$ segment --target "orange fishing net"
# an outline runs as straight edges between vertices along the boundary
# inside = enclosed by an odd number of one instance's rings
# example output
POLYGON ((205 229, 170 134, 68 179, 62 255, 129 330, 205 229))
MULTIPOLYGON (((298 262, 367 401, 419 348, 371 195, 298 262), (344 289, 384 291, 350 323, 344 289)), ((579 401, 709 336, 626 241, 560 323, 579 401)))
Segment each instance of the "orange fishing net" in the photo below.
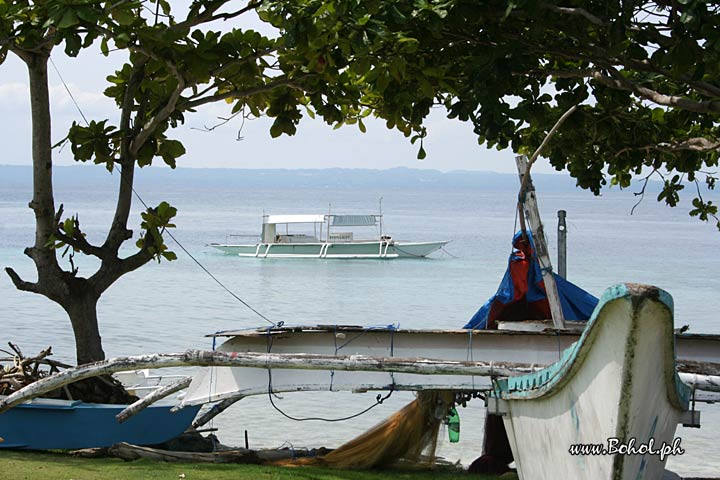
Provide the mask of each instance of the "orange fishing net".
POLYGON ((427 448, 430 459, 434 458, 435 448, 440 424, 452 405, 454 396, 452 391, 421 391, 413 401, 387 419, 361 435, 323 456, 302 458, 277 462, 283 465, 317 465, 350 469, 364 469, 387 466, 401 460, 416 462, 427 448))

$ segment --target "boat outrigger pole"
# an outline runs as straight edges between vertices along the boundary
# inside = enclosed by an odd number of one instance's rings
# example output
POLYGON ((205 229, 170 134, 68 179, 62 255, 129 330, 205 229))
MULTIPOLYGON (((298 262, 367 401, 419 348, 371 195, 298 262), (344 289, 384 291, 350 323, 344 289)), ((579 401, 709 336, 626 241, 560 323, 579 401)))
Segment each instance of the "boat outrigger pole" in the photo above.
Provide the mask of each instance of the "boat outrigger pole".
POLYGON ((526 236, 525 221, 525 215, 527 215, 527 221, 532 232, 535 245, 535 252, 538 258, 554 326, 558 329, 565 329, 565 321, 560 302, 559 295, 553 274, 551 260, 545 238, 544 228, 540 217, 535 190, 529 171, 527 157, 523 155, 515 157, 521 184, 521 189, 518 202, 519 214, 523 236, 526 236))
POLYGON ((518 201, 518 208, 523 238, 526 238, 525 217, 526 213, 530 228, 534 235, 536 254, 540 263, 542 275, 554 325, 557 329, 565 329, 564 317, 560 303, 559 296, 552 270, 552 265, 539 212, 534 188, 530 174, 530 169, 550 139, 558 130, 567 118, 571 116, 577 108, 576 104, 564 112, 545 137, 540 145, 533 154, 530 160, 524 155, 515 157, 521 184, 518 201))

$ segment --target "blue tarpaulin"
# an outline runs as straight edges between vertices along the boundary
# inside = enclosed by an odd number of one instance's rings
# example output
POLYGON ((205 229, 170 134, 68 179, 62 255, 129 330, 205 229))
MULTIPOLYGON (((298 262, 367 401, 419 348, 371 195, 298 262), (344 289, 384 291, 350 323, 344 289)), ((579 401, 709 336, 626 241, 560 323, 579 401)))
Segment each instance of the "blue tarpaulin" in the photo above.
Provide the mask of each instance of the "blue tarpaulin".
MULTIPOLYGON (((495 295, 486 302, 463 328, 469 329, 496 329, 498 320, 507 321, 536 320, 551 318, 550 310, 540 266, 536 255, 532 236, 528 231, 528 242, 524 240, 520 232, 513 237, 513 249, 508 262, 508 268, 495 295)), ((554 273, 563 313, 566 320, 577 321, 588 321, 599 299, 554 273)))

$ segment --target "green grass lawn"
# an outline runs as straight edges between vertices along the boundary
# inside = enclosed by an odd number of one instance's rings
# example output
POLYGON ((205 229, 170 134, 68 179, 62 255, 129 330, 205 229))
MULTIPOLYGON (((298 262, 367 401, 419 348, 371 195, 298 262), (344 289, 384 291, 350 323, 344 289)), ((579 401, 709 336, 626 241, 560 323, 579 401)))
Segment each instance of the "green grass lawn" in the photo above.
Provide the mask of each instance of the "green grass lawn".
POLYGON ((127 462, 117 459, 92 459, 78 458, 60 453, 49 453, 6 451, 0 450, 0 480, 132 480, 139 479, 176 480, 180 479, 191 480, 301 480, 307 479, 332 480, 425 480, 436 479, 445 480, 470 478, 480 480, 498 477, 469 476, 463 472, 442 470, 432 471, 350 471, 311 467, 279 467, 252 465, 224 464, 165 463, 142 460, 127 462))

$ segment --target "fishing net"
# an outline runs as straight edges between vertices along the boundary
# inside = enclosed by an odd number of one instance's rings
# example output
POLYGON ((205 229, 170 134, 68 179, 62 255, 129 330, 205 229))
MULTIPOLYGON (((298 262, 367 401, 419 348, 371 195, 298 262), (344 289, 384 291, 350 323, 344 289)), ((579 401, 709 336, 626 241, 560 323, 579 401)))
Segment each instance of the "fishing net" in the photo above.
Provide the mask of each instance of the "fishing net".
POLYGON ((315 465, 349 469, 365 469, 388 466, 402 460, 418 464, 424 451, 432 463, 434 458, 439 426, 451 407, 454 397, 452 391, 420 391, 414 400, 382 422, 361 435, 323 456, 309 457, 278 462, 283 465, 315 465))

